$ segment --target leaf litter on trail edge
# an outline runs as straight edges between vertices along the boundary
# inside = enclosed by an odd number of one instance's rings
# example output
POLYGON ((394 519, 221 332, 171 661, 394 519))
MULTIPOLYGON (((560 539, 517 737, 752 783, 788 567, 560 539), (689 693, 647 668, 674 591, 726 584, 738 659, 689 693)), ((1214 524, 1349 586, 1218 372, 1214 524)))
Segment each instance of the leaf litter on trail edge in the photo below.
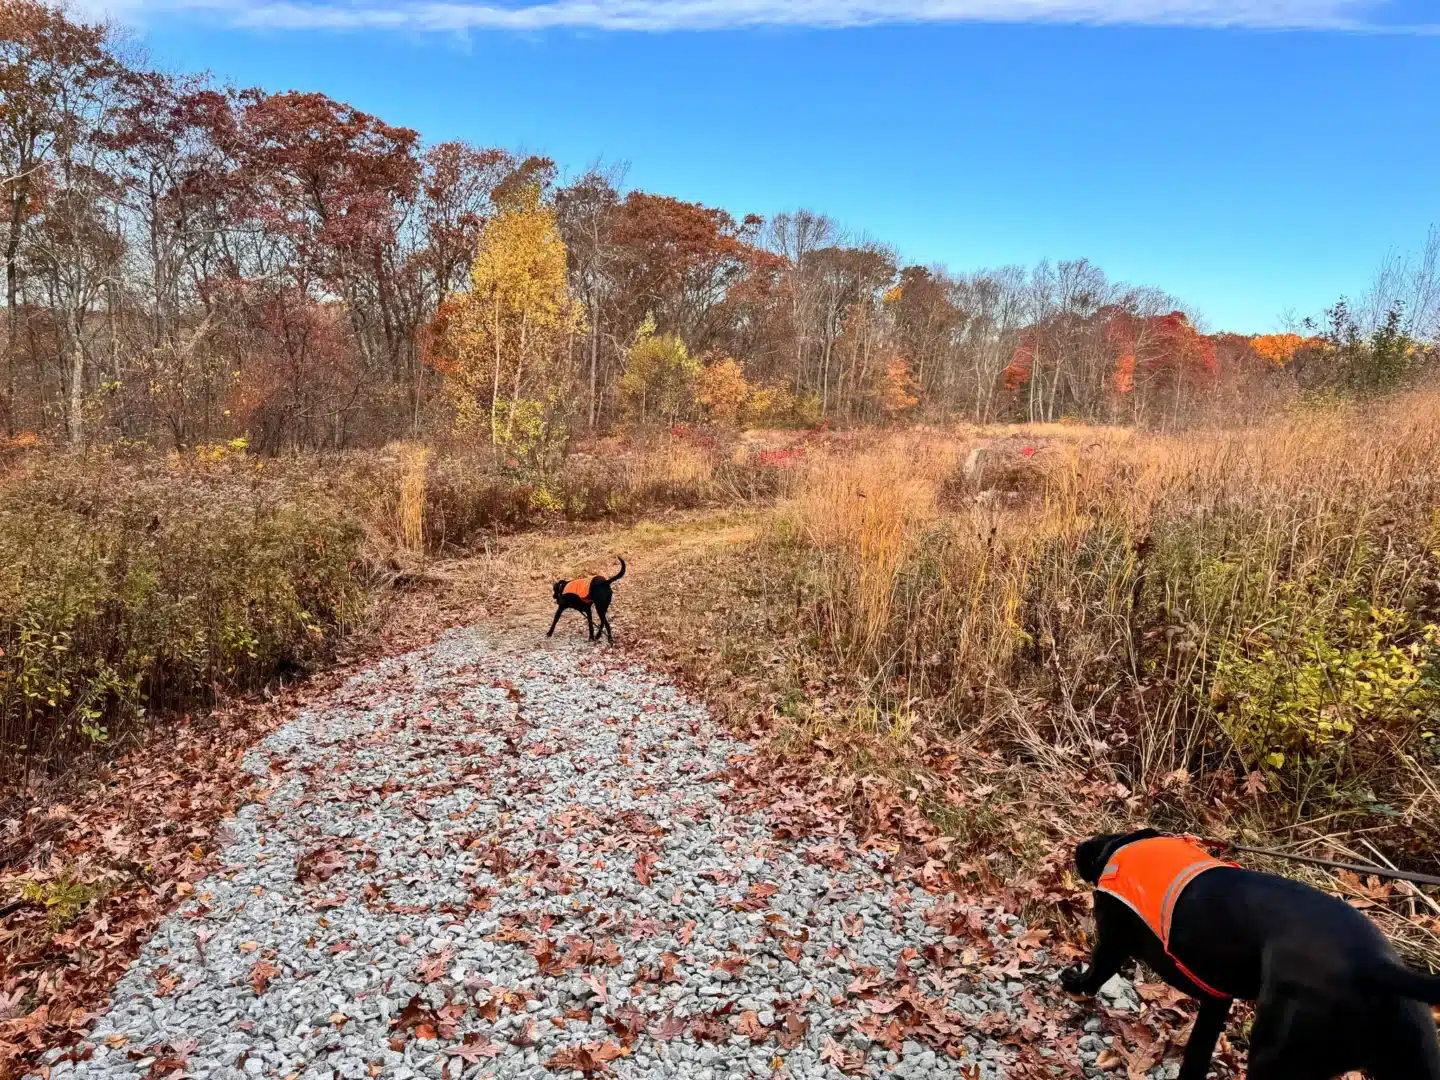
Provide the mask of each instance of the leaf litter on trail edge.
POLYGON ((587 1043, 578 1047, 566 1047, 559 1050, 544 1063, 547 1068, 556 1071, 569 1069, 581 1072, 588 1076, 607 1073, 609 1063, 625 1055, 626 1051, 618 1044, 609 1040, 602 1042, 587 1043))
MULTIPOLYGON (((142 733, 134 748, 88 773, 69 776, 28 798, 13 814, 21 830, 7 837, 0 854, 0 896, 15 893, 32 873, 31 858, 40 850, 64 853, 62 869, 77 872, 80 884, 98 886, 97 893, 57 938, 43 906, 24 907, 7 917, 5 947, 0 949, 0 1001, 23 1002, 23 1014, 0 1006, 0 1080, 27 1075, 45 1050, 77 1047, 106 997, 164 916, 188 902, 203 910, 207 897, 194 895, 192 886, 220 866, 219 852, 229 841, 227 821, 244 803, 267 795, 266 781, 243 768, 244 753, 304 707, 323 698, 386 653, 413 646, 434 637, 434 626, 418 624, 391 637, 357 635, 349 660, 302 683, 285 686, 269 700, 231 703, 204 717, 186 715, 142 733)), ((284 760, 272 763, 271 777, 285 773, 291 766, 284 760)))
POLYGON ((865 1075, 865 1055, 861 1050, 843 1048, 827 1037, 820 1052, 820 1059, 833 1065, 846 1075, 865 1075))

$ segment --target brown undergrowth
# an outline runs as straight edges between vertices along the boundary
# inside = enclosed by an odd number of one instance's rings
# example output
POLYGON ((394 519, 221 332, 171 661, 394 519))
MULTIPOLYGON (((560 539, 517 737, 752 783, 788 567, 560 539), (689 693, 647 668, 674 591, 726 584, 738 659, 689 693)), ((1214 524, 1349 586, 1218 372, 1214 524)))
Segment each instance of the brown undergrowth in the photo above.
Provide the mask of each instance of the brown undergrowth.
MULTIPOLYGON (((1258 430, 1168 439, 1060 426, 1040 431, 911 433, 841 454, 814 453, 752 542, 690 548, 643 603, 644 648, 766 747, 766 776, 852 814, 862 832, 893 833, 902 820, 916 837, 938 838, 987 885, 1002 882, 1034 897, 1038 916, 1073 926, 1073 884, 1063 872, 1069 843, 1090 832, 1141 822, 1293 851, 1432 871, 1440 818, 1434 733, 1440 718, 1434 628, 1440 618, 1439 405, 1422 396, 1373 409, 1302 414, 1258 430)), ((1417 962, 1440 961, 1440 904, 1420 889, 1247 857, 1249 864, 1300 876, 1340 893, 1375 916, 1417 962)))

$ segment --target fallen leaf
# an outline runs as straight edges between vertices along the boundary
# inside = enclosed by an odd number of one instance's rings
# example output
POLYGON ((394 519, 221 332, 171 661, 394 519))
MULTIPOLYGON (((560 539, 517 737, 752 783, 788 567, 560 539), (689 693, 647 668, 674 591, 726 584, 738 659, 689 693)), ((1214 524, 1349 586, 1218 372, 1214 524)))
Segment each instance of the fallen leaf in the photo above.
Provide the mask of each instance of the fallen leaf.
POLYGON ((642 851, 637 855, 634 866, 635 876, 641 885, 650 886, 652 879, 651 870, 658 860, 652 852, 642 851))
POLYGON ((460 1058, 470 1064, 476 1064, 483 1060, 495 1057, 503 1052, 503 1047, 490 1041, 477 1031, 466 1034, 460 1046, 447 1048, 445 1053, 460 1058))
POLYGON ((265 993, 269 983, 280 972, 277 968, 263 960, 255 963, 252 967, 249 974, 249 980, 257 996, 265 993))
POLYGON ((848 1075, 864 1075, 865 1057, 863 1052, 857 1049, 847 1049, 840 1046, 828 1037, 824 1042, 819 1056, 822 1061, 832 1064, 842 1072, 848 1075))

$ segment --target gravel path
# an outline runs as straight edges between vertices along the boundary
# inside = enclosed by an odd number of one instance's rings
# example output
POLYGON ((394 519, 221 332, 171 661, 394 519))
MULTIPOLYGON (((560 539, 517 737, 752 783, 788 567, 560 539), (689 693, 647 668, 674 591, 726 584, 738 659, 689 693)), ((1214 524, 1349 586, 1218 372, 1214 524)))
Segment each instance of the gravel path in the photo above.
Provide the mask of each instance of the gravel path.
POLYGON ((246 808, 230 826, 223 871, 205 880, 161 927, 115 990, 113 1008, 95 1024, 91 1060, 56 1064, 51 1079, 172 1075, 437 1078, 589 1076, 719 1078, 881 1076, 992 1078, 1002 1076, 1010 1051, 997 1040, 1027 1016, 1023 985, 975 956, 1021 932, 1013 917, 885 876, 882 855, 851 842, 781 841, 764 814, 738 812, 722 774, 730 757, 747 751, 666 681, 580 642, 514 650, 464 630, 358 677, 253 750, 246 766, 272 784, 267 798, 246 808))

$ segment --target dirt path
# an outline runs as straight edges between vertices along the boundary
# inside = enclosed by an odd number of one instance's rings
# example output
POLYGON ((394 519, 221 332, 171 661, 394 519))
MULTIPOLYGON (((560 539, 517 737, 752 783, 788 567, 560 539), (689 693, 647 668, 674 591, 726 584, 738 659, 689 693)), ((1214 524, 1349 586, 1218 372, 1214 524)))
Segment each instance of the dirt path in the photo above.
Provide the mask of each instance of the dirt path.
MULTIPOLYGON (((116 989, 113 1008, 93 1027, 91 1059, 54 1065, 50 1078, 170 1075, 180 1068, 189 1076, 508 1077, 609 1074, 638 1077, 1000 1076, 1012 1054, 1002 1037, 1027 1022, 1034 1005, 1018 976, 992 961, 1023 935, 1014 918, 986 905, 924 890, 916 872, 888 873, 886 851, 861 849, 851 837, 783 840, 783 812, 738 806, 723 776, 729 760, 747 752, 667 682, 569 634, 537 646, 536 609, 518 607, 496 627, 449 632, 431 647, 378 665, 295 719, 251 752, 246 766, 272 786, 230 826, 222 871, 196 884, 187 904, 164 922, 116 989)), ((1024 958, 1044 963, 1032 942, 1024 958)))

